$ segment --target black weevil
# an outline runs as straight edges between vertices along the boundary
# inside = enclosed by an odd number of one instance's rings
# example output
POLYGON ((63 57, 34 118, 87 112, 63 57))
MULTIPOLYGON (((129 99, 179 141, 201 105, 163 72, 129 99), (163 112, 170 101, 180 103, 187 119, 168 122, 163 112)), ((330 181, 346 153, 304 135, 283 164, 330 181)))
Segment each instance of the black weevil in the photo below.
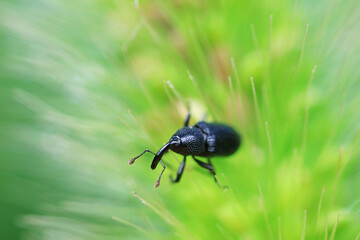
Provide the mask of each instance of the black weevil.
POLYGON ((139 155, 133 158, 129 161, 129 165, 133 164, 135 160, 147 152, 151 153, 155 155, 151 165, 151 169, 155 169, 160 161, 162 163, 163 169, 155 185, 155 188, 159 186, 161 177, 165 169, 165 165, 161 159, 165 153, 171 150, 184 156, 184 158, 178 170, 176 179, 171 178, 172 182, 179 182, 185 167, 186 157, 191 155, 197 164, 211 172, 215 179, 217 181, 215 172, 210 160, 211 157, 218 156, 227 156, 232 154, 239 148, 241 141, 241 137, 232 127, 218 123, 208 123, 204 121, 200 121, 193 126, 188 126, 190 118, 190 112, 189 112, 184 123, 184 127, 178 130, 170 139, 156 154, 147 149, 145 150, 139 155), (202 162, 194 156, 206 157, 209 163, 202 162))

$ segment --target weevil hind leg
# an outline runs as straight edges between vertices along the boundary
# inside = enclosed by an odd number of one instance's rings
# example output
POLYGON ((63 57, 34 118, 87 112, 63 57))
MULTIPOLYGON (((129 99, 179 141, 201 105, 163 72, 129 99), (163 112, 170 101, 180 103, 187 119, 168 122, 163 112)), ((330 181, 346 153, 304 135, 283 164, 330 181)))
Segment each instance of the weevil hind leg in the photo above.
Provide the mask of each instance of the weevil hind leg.
MULTIPOLYGON (((223 186, 218 179, 217 175, 215 174, 214 173, 214 178, 216 182, 220 187, 222 190, 228 190, 228 186, 223 186)), ((207 158, 208 161, 208 165, 209 163, 212 167, 211 159, 209 158, 207 158)))
POLYGON ((177 174, 176 179, 174 179, 170 176, 171 181, 175 183, 179 182, 184 171, 186 161, 186 157, 185 155, 182 163, 181 163, 177 172, 177 174))
POLYGON ((147 152, 154 154, 152 155, 157 155, 155 153, 147 149, 145 149, 141 154, 133 158, 129 161, 129 165, 132 165, 135 161, 136 159, 140 157, 147 152))
POLYGON ((206 169, 209 170, 212 175, 216 175, 216 174, 213 167, 211 163, 205 163, 195 158, 195 156, 192 156, 193 158, 200 167, 201 165, 201 167, 206 169))
POLYGON ((205 163, 195 158, 195 156, 192 156, 196 163, 200 166, 208 170, 213 175, 215 182, 219 185, 222 190, 225 190, 229 187, 224 186, 219 182, 213 166, 211 163, 211 162, 210 158, 207 158, 208 162, 209 163, 205 163))

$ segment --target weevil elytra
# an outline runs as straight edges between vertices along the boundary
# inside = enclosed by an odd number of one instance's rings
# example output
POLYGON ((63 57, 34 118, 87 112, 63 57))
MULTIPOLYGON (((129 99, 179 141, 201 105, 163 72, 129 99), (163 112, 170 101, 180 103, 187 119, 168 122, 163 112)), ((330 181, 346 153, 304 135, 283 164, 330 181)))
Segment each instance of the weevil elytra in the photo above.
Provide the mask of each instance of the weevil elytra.
POLYGON ((227 125, 218 123, 208 123, 204 121, 200 121, 193 126, 189 127, 190 113, 188 113, 183 128, 179 129, 161 149, 156 154, 148 149, 144 150, 141 154, 133 158, 129 161, 129 165, 133 164, 135 160, 147 152, 151 153, 155 155, 151 165, 151 169, 155 169, 160 161, 163 167, 163 168, 158 179, 155 184, 155 188, 159 186, 160 184, 161 177, 165 169, 165 165, 162 159, 163 155, 170 150, 175 152, 184 156, 183 160, 177 172, 177 175, 175 179, 171 178, 172 182, 179 182, 184 170, 187 156, 191 156, 199 166, 208 170, 214 177, 216 182, 217 180, 216 175, 212 164, 209 158, 216 156, 228 156, 234 153, 239 148, 241 141, 240 135, 231 127, 227 125), (197 159, 196 157, 206 157, 209 162, 206 163, 197 159))

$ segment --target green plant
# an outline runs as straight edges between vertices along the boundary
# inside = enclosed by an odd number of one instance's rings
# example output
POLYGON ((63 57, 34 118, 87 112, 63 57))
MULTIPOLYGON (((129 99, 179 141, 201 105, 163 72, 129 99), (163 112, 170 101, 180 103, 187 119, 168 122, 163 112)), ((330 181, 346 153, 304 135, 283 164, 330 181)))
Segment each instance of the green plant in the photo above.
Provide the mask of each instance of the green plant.
POLYGON ((192 239, 280 239, 318 239, 355 239, 359 234, 359 110, 359 32, 357 27, 359 7, 358 1, 339 2, 335 1, 300 2, 262 1, 243 2, 239 1, 71 1, 6 1, 0 4, 1 94, 0 126, 2 138, 0 146, 1 239, 192 239), (128 160, 147 148, 155 151, 182 125, 188 103, 192 107, 193 123, 206 112, 210 120, 230 123, 242 134, 243 144, 235 156, 213 160, 221 184, 230 186, 228 191, 222 191, 207 174, 189 160, 181 183, 174 185, 168 181, 168 175, 175 173, 181 158, 171 153, 164 158, 167 168, 159 189, 152 188, 160 170, 150 171, 151 156, 145 156, 129 168, 128 160))

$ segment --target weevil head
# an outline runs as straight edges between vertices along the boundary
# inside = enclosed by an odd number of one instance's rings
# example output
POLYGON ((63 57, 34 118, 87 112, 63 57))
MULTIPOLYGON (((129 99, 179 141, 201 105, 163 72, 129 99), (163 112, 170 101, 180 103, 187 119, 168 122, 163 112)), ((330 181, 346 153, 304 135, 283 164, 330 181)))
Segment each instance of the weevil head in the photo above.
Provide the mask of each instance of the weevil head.
POLYGON ((200 153, 204 153, 206 149, 205 146, 205 140, 203 135, 200 129, 193 127, 185 127, 180 129, 170 138, 169 142, 164 145, 156 154, 152 162, 151 167, 153 169, 155 169, 162 157, 169 149, 175 152, 185 156, 190 155, 196 155, 200 153))
POLYGON ((197 154, 205 152, 205 142, 204 137, 202 133, 198 128, 192 127, 185 127, 180 129, 171 137, 169 141, 170 145, 170 149, 175 152, 181 154, 185 156, 188 155, 197 155, 197 154))

